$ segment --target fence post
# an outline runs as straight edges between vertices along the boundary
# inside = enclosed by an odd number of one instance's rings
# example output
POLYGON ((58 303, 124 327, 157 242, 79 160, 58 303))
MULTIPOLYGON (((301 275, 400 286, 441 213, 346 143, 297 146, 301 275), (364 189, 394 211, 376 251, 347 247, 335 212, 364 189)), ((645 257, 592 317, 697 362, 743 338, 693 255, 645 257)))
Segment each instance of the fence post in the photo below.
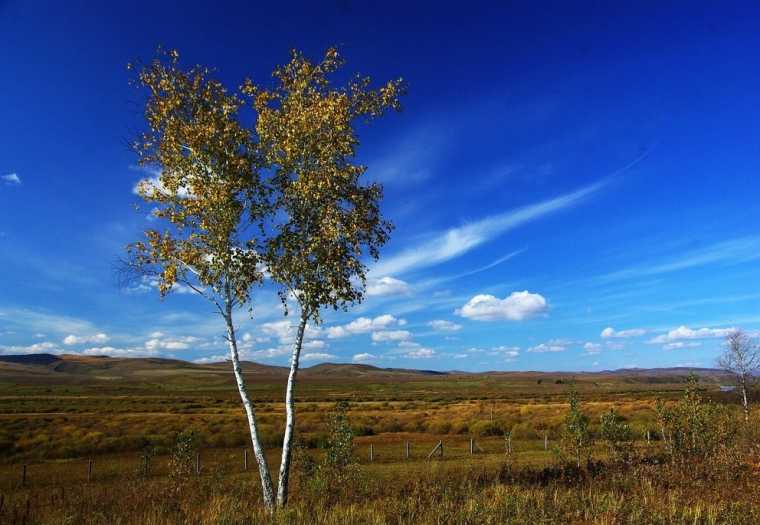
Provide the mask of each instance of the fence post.
POLYGON ((244 471, 247 471, 248 469, 248 460, 247 449, 248 448, 244 449, 243 460, 244 471))
POLYGON ((474 455, 474 439, 472 438, 470 438, 470 455, 474 455))
POLYGON ((147 454, 143 456, 144 462, 143 469, 144 471, 144 476, 146 479, 149 475, 149 457, 147 454))
POLYGON ((196 453, 195 470, 196 476, 199 476, 200 474, 200 467, 201 469, 200 460, 200 453, 198 452, 196 453))
POLYGON ((93 467, 93 461, 94 460, 90 459, 88 461, 88 469, 87 480, 89 483, 92 479, 93 467))
POLYGON ((648 429, 646 432, 646 440, 649 445, 650 442, 650 432, 648 429))
POLYGON ((370 444, 370 448, 369 455, 370 462, 373 462, 374 460, 374 453, 373 444, 370 444))
POLYGON ((512 452, 512 438, 511 431, 508 435, 507 446, 507 451, 511 456, 512 452))
POLYGON ((410 445, 409 441, 406 441, 405 446, 405 458, 408 460, 410 457, 410 445))
POLYGON ((549 433, 545 432, 544 439, 544 450, 547 451, 548 449, 548 434, 549 433))

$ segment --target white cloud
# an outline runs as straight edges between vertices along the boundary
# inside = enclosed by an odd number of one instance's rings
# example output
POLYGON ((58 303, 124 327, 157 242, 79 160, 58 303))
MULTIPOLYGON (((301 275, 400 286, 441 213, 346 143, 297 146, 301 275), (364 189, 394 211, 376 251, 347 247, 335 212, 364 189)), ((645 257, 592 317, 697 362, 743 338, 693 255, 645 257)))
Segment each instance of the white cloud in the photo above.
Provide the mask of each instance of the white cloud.
POLYGON ((402 326, 406 324, 405 320, 397 318, 389 314, 385 314, 374 318, 360 317, 345 325, 329 327, 327 330, 328 338, 340 338, 355 334, 368 333, 370 332, 384 330, 393 326, 402 326))
POLYGON ((613 327, 607 327, 601 332, 600 337, 605 338, 623 338, 638 337, 643 335, 647 333, 647 329, 632 329, 616 331, 613 327))
POLYGON ((718 338, 724 337, 735 331, 735 328, 727 328, 723 329, 715 328, 706 328, 692 329, 684 325, 664 333, 650 340, 649 343, 654 344, 668 343, 680 340, 718 338))
POLYGON ((461 308, 454 311, 457 315, 474 320, 487 321, 505 320, 520 321, 547 311, 547 303, 544 297, 539 294, 531 293, 527 291, 514 292, 504 299, 499 299, 489 294, 480 294, 473 297, 461 308))
POLYGON ((434 357, 436 354, 435 350, 428 348, 423 347, 410 351, 404 354, 406 357, 414 359, 425 359, 434 357))
MULTIPOLYGON (((150 174, 150 177, 143 178, 136 183, 132 190, 133 194, 140 196, 141 190, 148 195, 152 195, 159 194, 168 196, 172 194, 166 187, 161 180, 161 171, 154 168, 139 166, 131 166, 132 169, 150 174)), ((177 189, 176 198, 184 199, 193 197, 189 188, 185 186, 181 186, 177 189)))
POLYGON ((371 337, 373 342, 401 341, 407 340, 411 338, 411 332, 404 330, 393 330, 387 331, 373 332, 371 337))
POLYGON ((289 346, 283 345, 284 346, 273 347, 265 349, 253 351, 249 351, 241 353, 241 357, 245 359, 255 358, 260 359, 266 359, 288 355, 290 354, 292 350, 289 346))
POLYGON ((301 344, 303 349, 314 350, 323 349, 327 347, 327 343, 322 340, 312 340, 310 341, 305 341, 301 344))
POLYGON ((33 344, 28 346, 0 346, 0 354, 10 355, 15 354, 33 354, 42 353, 59 354, 65 352, 55 343, 47 341, 33 344))
POLYGON ((110 338, 107 334, 103 333, 98 333, 93 335, 85 336, 67 335, 63 340, 64 345, 74 345, 88 343, 93 343, 95 344, 108 342, 110 338))
POLYGON ((689 342, 681 341, 675 341, 677 342, 668 343, 663 346, 663 350, 670 350, 688 348, 693 348, 700 347, 703 343, 693 341, 689 342))
POLYGON ((520 347, 501 345, 500 346, 496 346, 486 349, 474 347, 469 348, 465 351, 469 354, 473 353, 478 354, 486 354, 490 356, 502 356, 510 361, 519 356, 520 351, 520 347))
POLYGON ((367 285, 366 292, 367 297, 398 295, 404 295, 409 293, 409 286, 407 282, 390 276, 386 276, 378 279, 370 279, 367 285))
POLYGON ((158 352, 154 349, 134 348, 117 348, 110 346, 104 346, 100 347, 93 347, 82 350, 81 355, 87 355, 92 356, 99 355, 103 355, 115 357, 141 357, 157 355, 158 352))
POLYGON ((164 338, 160 337, 155 337, 147 340, 144 344, 144 348, 150 351, 155 351, 160 349, 171 350, 184 350, 190 348, 190 345, 198 343, 201 339, 191 336, 187 336, 183 337, 168 337, 164 338))
MULTIPOLYGON (((298 329, 298 325, 288 319, 279 321, 265 323, 261 325, 261 330, 268 336, 277 338, 281 344, 290 344, 295 342, 298 329)), ((314 339, 323 335, 323 330, 320 328, 307 323, 304 334, 304 340, 314 339)))
POLYGON ((322 353, 316 352, 318 353, 308 353, 304 354, 302 358, 304 361, 323 360, 335 359, 337 356, 327 353, 322 353))
POLYGON ((590 342, 586 342, 583 346, 586 355, 592 355, 599 354, 601 351, 601 345, 597 343, 590 342))
POLYGON ((460 330, 462 326, 456 323, 450 321, 444 320, 433 320, 427 323, 430 327, 437 331, 444 332, 452 332, 460 330))
POLYGON ((584 198, 600 189, 605 184, 601 182, 588 186, 576 191, 559 197, 495 215, 437 234, 422 244, 385 259, 374 266, 370 272, 381 275, 400 274, 414 269, 431 266, 455 258, 496 237, 510 230, 551 213, 570 207, 578 203, 584 198))
POLYGON ((360 354, 355 354, 352 359, 355 362, 363 362, 375 360, 377 359, 377 356, 373 354, 369 353, 358 353, 360 354))
MULTIPOLYGON (((123 292, 130 294, 136 294, 149 292, 154 289, 158 290, 160 285, 158 277, 143 276, 138 283, 132 286, 125 288, 123 292)), ((184 294, 188 294, 197 293, 194 289, 187 285, 176 281, 171 288, 171 293, 184 294)), ((202 286, 195 287, 201 292, 205 290, 206 288, 202 286)))
POLYGON ((3 181, 5 183, 9 185, 20 185, 22 181, 21 180, 17 173, 12 173, 1 176, 0 177, 3 181))
POLYGON ((209 356, 195 359, 192 361, 197 364, 206 364, 213 363, 224 362, 228 359, 228 355, 213 355, 209 356))
POLYGON ((566 350, 570 342, 560 339, 554 339, 529 348, 527 351, 533 353, 547 353, 562 352, 566 350))

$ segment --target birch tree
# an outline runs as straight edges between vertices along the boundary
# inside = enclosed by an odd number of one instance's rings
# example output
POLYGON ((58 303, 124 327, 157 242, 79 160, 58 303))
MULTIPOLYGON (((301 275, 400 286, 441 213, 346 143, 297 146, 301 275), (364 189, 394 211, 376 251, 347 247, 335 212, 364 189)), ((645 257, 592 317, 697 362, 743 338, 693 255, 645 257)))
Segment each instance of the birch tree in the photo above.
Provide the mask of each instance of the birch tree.
POLYGON ((313 63, 294 50, 289 63, 274 71, 275 85, 272 89, 261 89, 249 81, 244 87, 257 113, 256 131, 264 162, 270 170, 275 208, 282 219, 276 226, 268 242, 266 251, 267 267, 272 278, 283 286, 282 297, 285 306, 288 298, 295 300, 300 314, 286 389, 286 418, 276 504, 283 506, 287 503, 290 463, 295 424, 295 405, 294 394, 301 350, 307 323, 320 323, 320 308, 344 309, 362 300, 366 274, 365 259, 378 259, 380 247, 387 241, 392 225, 381 216, 380 205, 383 190, 379 184, 364 184, 360 180, 366 169, 354 160, 359 143, 355 128, 357 120, 378 118, 388 109, 400 109, 399 98, 404 90, 401 79, 390 81, 376 89, 370 89, 370 78, 356 76, 343 87, 332 87, 329 77, 344 64, 336 49, 329 49, 321 62, 313 63))
POLYGON ((151 213, 163 227, 147 229, 143 239, 129 245, 127 263, 132 270, 157 287, 163 297, 176 286, 183 285, 211 303, 224 322, 233 371, 247 418, 254 454, 259 467, 264 503, 270 509, 274 507, 273 486, 258 432, 255 409, 247 392, 238 350, 233 312, 250 301, 252 287, 262 280, 259 255, 264 243, 257 236, 263 229, 264 219, 270 211, 265 187, 260 178, 260 163, 252 133, 239 122, 239 111, 244 102, 240 95, 228 93, 221 83, 211 78, 207 69, 197 66, 184 70, 179 67, 177 52, 170 52, 140 69, 135 84, 148 90, 144 113, 147 128, 133 144, 141 165, 158 171, 156 178, 143 180, 136 191, 152 209, 151 213))
POLYGON ((748 392, 760 367, 760 349, 748 334, 741 330, 736 330, 726 336, 726 349, 718 360, 718 367, 734 375, 741 398, 745 421, 749 420, 749 403, 748 392))

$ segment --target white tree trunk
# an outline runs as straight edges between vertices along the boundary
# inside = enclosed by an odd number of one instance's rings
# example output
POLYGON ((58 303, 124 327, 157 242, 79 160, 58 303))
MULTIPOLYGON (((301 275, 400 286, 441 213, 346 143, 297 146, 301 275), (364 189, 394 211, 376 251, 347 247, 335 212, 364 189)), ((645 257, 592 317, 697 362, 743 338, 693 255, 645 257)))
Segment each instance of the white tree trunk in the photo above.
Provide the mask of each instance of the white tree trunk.
POLYGON ((255 458, 258 464, 261 481, 263 498, 265 506, 269 509, 274 509, 274 497, 272 480, 258 433, 255 411, 248 395, 240 362, 232 316, 231 308, 228 306, 225 317, 227 328, 228 340, 233 367, 234 372, 241 400, 246 412, 255 458))
POLYGON ((292 353, 290 370, 286 390, 285 406, 286 410, 286 422, 283 440, 281 464, 280 465, 277 501, 278 506, 284 506, 287 502, 288 494, 289 472, 292 454, 292 444, 294 435, 295 419, 295 412, 294 389, 299 365, 299 361, 304 335, 305 328, 308 317, 306 313, 302 313, 296 339, 295 345, 292 353))
POLYGON ((742 396, 743 409, 744 413, 745 421, 749 421, 749 405, 747 393, 747 382, 745 378, 742 378, 741 384, 742 396))

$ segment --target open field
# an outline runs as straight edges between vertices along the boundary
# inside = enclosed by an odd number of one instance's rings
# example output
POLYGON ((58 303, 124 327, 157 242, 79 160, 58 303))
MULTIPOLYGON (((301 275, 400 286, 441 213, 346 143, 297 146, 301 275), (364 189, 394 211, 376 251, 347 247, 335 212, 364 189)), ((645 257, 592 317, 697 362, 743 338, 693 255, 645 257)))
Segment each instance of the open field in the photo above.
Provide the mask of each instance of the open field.
MULTIPOLYGON (((304 370, 298 389, 297 435, 301 446, 294 470, 296 488, 289 512, 274 518, 284 523, 757 523, 760 507, 754 484, 759 481, 755 455, 744 455, 739 469, 734 462, 698 475, 702 466, 679 470, 666 463, 655 408, 658 399, 673 404, 681 397, 686 377, 684 370, 622 371, 595 374, 509 373, 471 374, 379 369, 352 365, 323 365, 304 370), (613 407, 633 430, 632 459, 624 465, 614 462, 607 447, 597 441, 591 456, 602 463, 578 471, 560 466, 554 449, 561 437, 567 406, 568 382, 574 381, 593 435, 600 435, 600 415, 613 407), (329 418, 337 400, 348 400, 348 415, 354 435, 355 475, 347 485, 317 486, 305 464, 321 461, 329 434, 329 418), (425 458, 439 440, 444 444, 443 457, 425 458), (511 455, 503 433, 511 432, 511 455), (475 440, 475 454, 470 454, 470 439, 475 440)), ((226 364, 201 366, 177 361, 148 359, 38 358, 36 362, 0 362, 0 523, 257 523, 267 519, 260 504, 255 463, 249 452, 246 472, 243 453, 249 443, 244 415, 226 364), (198 469, 178 486, 170 454, 179 434, 190 430, 197 436, 198 469)), ((285 375, 280 368, 249 364, 246 369, 271 467, 277 469, 283 417, 282 393, 285 375)), ((718 391, 728 380, 718 371, 701 370, 701 394, 721 404, 734 404, 734 395, 718 391)))
MULTIPOLYGON (((227 364, 201 366, 179 361, 156 359, 126 359, 39 356, 20 362, 0 361, 0 462, 72 458, 143 450, 148 445, 165 454, 181 431, 195 430, 204 448, 244 447, 249 441, 243 411, 227 364)), ((302 370, 298 387, 298 436, 312 449, 324 443, 328 413, 338 399, 350 401, 349 415, 357 438, 374 436, 375 442, 428 439, 500 436, 510 430, 515 440, 556 439, 562 423, 568 382, 574 381, 594 425, 600 414, 613 406, 630 424, 640 440, 655 427, 655 399, 676 397, 684 387, 684 370, 628 371, 592 374, 544 373, 498 373, 472 374, 380 369, 364 365, 320 365, 302 370)), ((282 401, 286 371, 282 368, 251 364, 245 366, 265 444, 270 448, 280 445, 284 409, 282 401)), ((702 371, 704 390, 727 401, 734 397, 717 391, 722 378, 718 371, 702 371)))

